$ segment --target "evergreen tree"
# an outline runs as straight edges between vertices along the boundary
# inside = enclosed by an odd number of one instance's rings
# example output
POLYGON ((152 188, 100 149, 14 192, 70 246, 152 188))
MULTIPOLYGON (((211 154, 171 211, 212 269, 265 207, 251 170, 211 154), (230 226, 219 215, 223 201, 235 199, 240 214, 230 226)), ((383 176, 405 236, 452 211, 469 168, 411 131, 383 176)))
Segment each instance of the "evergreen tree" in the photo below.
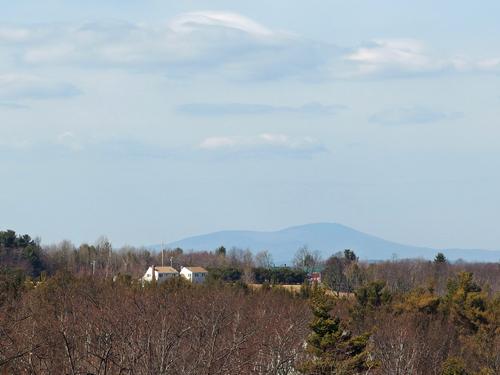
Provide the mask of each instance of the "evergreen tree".
POLYGON ((311 307, 313 315, 313 319, 309 325, 312 331, 307 340, 308 350, 312 357, 310 360, 304 362, 300 368, 304 374, 313 375, 324 375, 322 374, 343 375, 360 374, 375 366, 371 360, 367 349, 369 334, 354 336, 348 330, 344 328, 338 317, 333 317, 330 313, 334 305, 334 300, 326 294, 324 289, 315 286, 313 291, 313 295, 311 299, 311 307))
POLYGON ((384 306, 388 306, 392 300, 392 296, 386 287, 386 283, 383 281, 372 281, 366 285, 357 289, 355 292, 356 302, 351 312, 355 322, 361 322, 373 313, 378 309, 384 306))
POLYGON ((216 255, 218 255, 222 257, 225 257, 227 252, 225 247, 223 246, 218 247, 215 251, 216 255))
POLYGON ((344 252, 344 257, 346 261, 351 262, 355 262, 359 259, 358 258, 355 253, 355 252, 349 249, 345 249, 344 252))
POLYGON ((434 263, 440 264, 445 263, 447 263, 447 259, 443 253, 439 252, 435 257, 434 259, 434 263))
POLYGON ((474 282, 472 272, 462 272, 453 279, 449 280, 447 287, 448 291, 446 296, 447 308, 453 322, 460 327, 466 332, 472 333, 476 333, 482 325, 488 325, 488 314, 487 309, 488 297, 478 284, 474 282))

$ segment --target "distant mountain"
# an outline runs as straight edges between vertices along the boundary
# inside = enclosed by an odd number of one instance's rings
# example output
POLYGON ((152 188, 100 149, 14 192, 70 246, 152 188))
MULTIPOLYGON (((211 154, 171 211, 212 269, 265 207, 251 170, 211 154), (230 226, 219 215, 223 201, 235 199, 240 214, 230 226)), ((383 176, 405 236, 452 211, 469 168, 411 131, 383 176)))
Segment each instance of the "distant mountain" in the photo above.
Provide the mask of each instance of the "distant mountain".
POLYGON ((312 250, 319 250, 325 258, 334 253, 348 248, 353 250, 362 260, 386 260, 394 257, 403 258, 419 258, 432 259, 438 251, 443 252, 449 260, 463 259, 467 261, 500 262, 500 251, 456 249, 435 249, 405 245, 385 240, 336 223, 318 223, 292 227, 272 232, 248 231, 224 231, 191 237, 170 243, 167 247, 174 248, 179 247, 185 250, 212 250, 222 245, 229 249, 233 247, 251 250, 255 252, 265 249, 269 251, 277 264, 290 263, 296 250, 300 247, 305 245, 312 250))

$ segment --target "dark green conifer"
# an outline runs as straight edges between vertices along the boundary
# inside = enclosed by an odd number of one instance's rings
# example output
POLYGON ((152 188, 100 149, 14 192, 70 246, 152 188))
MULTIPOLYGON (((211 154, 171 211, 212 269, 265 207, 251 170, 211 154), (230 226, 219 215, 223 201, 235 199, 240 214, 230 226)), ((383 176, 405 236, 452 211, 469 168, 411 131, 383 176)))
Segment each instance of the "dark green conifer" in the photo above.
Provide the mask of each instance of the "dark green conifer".
POLYGON ((303 363, 300 369, 304 374, 315 375, 331 374, 340 375, 361 374, 374 366, 367 349, 369 337, 368 334, 357 336, 353 336, 349 330, 345 329, 338 317, 333 317, 330 313, 334 305, 334 299, 330 296, 328 296, 323 288, 315 287, 313 293, 311 300, 311 307, 313 315, 313 319, 310 324, 312 332, 307 339, 308 351, 311 355, 311 358, 303 363))

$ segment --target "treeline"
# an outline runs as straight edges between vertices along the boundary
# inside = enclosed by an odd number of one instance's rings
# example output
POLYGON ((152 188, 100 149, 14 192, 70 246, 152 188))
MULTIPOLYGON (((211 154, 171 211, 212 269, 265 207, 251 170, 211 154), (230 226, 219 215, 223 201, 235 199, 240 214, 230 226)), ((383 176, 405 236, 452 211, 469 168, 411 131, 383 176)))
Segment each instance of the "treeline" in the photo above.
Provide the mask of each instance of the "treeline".
POLYGON ((111 277, 118 274, 129 275, 134 278, 141 277, 150 265, 172 265, 179 270, 181 266, 201 266, 210 270, 212 279, 221 279, 225 281, 241 281, 247 283, 255 283, 302 284, 312 271, 321 271, 324 281, 332 290, 340 292, 352 292, 360 286, 372 281, 385 280, 390 291, 406 292, 423 285, 432 285, 439 294, 443 294, 446 288, 447 280, 460 272, 473 272, 481 285, 489 285, 491 292, 500 291, 500 263, 467 263, 463 262, 449 263, 443 255, 434 261, 418 260, 396 260, 374 263, 367 263, 358 260, 353 250, 333 254, 323 261, 319 254, 304 247, 295 252, 292 264, 288 267, 275 267, 271 254, 265 250, 254 254, 250 250, 220 248, 206 251, 186 252, 181 249, 167 249, 162 252, 143 248, 125 247, 115 249, 107 239, 102 237, 93 244, 83 244, 76 246, 68 241, 43 247, 28 235, 17 235, 12 231, 0 232, 0 265, 18 270, 31 277, 39 277, 42 272, 51 275, 60 270, 65 270, 75 275, 93 275, 103 277, 111 277))
MULTIPOLYGON (((268 268, 260 267, 252 267, 250 270, 251 276, 246 280, 249 282, 261 284, 267 283, 270 284, 303 284, 307 279, 307 273, 302 269, 286 267, 272 267, 268 268)), ((232 282, 242 281, 246 276, 243 270, 233 267, 228 267, 221 266, 217 267, 208 267, 209 275, 208 280, 232 282)))
POLYGON ((448 280, 463 272, 473 273, 478 283, 487 287, 490 293, 500 292, 500 263, 470 263, 460 262, 450 263, 442 253, 438 253, 433 261, 414 259, 407 259, 387 261, 372 263, 360 262, 353 251, 346 250, 342 253, 336 253, 326 260, 322 269, 323 281, 332 290, 340 292, 353 292, 360 287, 369 283, 381 280, 385 281, 387 289, 394 293, 406 293, 423 286, 431 288, 440 295, 446 293, 448 280))
POLYGON ((84 276, 112 277, 118 275, 128 275, 134 278, 138 278, 142 276, 147 268, 152 265, 171 264, 179 270, 182 266, 201 266, 210 270, 210 280, 254 282, 261 283, 265 282, 283 284, 302 284, 306 279, 308 270, 298 267, 274 267, 271 255, 266 250, 254 255, 250 250, 234 249, 227 250, 223 247, 211 251, 185 252, 181 249, 166 249, 162 252, 149 250, 144 248, 124 247, 115 250, 109 241, 103 237, 97 240, 95 244, 83 244, 76 246, 68 241, 63 241, 58 244, 42 247, 28 235, 19 236, 13 231, 0 232, 0 268, 19 271, 28 277, 39 278, 41 274, 48 275, 54 274, 58 271, 67 271, 75 275, 84 276))

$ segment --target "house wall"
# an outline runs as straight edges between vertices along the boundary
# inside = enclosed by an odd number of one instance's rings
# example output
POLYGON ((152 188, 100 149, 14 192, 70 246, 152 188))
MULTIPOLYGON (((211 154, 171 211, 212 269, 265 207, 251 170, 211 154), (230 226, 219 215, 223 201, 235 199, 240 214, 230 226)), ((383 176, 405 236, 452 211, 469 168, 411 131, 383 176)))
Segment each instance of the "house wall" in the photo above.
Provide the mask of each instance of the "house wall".
MULTIPOLYGON (((173 273, 160 273, 157 271, 155 271, 155 278, 156 282, 160 283, 175 277, 179 274, 173 273)), ((152 280, 152 267, 149 267, 144 276, 143 275, 143 280, 149 282, 153 281, 152 280)))
POLYGON ((204 282, 206 277, 206 273, 193 273, 193 279, 192 281, 196 283, 202 283, 204 282))
POLYGON ((185 268, 183 268, 180 273, 181 275, 191 282, 196 283, 201 283, 205 282, 206 277, 207 273, 194 273, 189 270, 185 268))

